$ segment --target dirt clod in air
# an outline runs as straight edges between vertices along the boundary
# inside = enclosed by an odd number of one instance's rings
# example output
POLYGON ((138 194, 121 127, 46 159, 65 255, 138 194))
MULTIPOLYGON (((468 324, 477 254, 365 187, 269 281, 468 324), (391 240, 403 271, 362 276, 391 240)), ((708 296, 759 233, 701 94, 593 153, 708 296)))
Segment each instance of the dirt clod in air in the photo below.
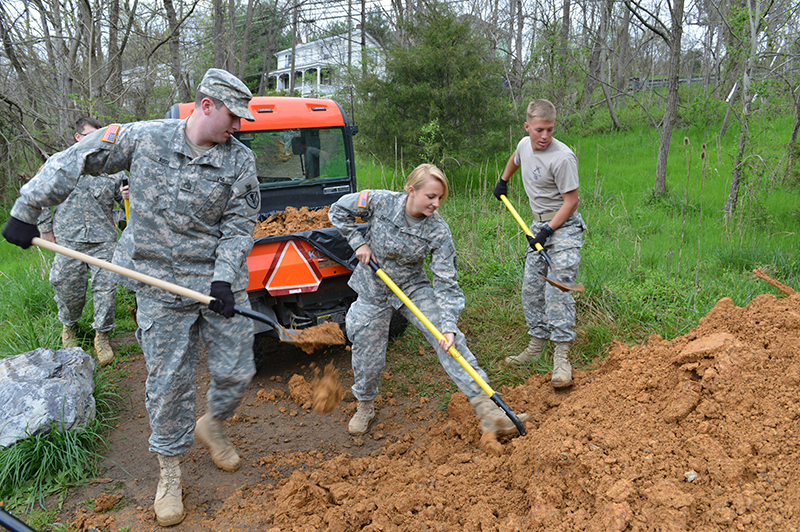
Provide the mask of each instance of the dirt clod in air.
POLYGON ((289 381, 288 385, 290 396, 295 403, 303 408, 311 408, 313 391, 311 386, 302 375, 294 374, 289 381))
POLYGON ((497 441, 497 437, 492 431, 487 431, 482 434, 479 445, 486 453, 491 454, 495 456, 501 456, 503 453, 503 446, 497 441))
POLYGON ((338 371, 331 362, 325 366, 323 378, 316 379, 312 385, 313 390, 312 403, 314 411, 318 413, 329 413, 337 406, 344 396, 344 392, 340 384, 338 371))
POLYGON ((323 324, 303 329, 297 330, 297 333, 292 332, 293 338, 291 343, 295 344, 306 353, 311 353, 316 350, 331 345, 345 345, 345 340, 344 333, 339 325, 334 322, 325 322, 323 324))

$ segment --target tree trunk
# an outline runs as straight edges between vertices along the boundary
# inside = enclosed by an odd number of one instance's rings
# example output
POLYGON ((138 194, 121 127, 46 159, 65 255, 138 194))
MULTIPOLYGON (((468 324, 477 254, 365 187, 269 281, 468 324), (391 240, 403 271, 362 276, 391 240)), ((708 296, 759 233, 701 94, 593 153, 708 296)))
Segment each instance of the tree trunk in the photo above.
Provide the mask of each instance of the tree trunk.
POLYGON ((790 138, 788 146, 788 153, 786 174, 787 178, 790 174, 794 163, 795 155, 798 149, 797 145, 798 133, 800 130, 800 94, 799 92, 795 104, 795 123, 790 138))
POLYGON ((239 70, 238 77, 244 81, 246 68, 248 58, 249 42, 251 30, 253 14, 254 0, 248 0, 244 32, 242 40, 242 46, 239 65, 239 70))
POLYGON ((749 47, 743 47, 747 53, 744 62, 745 67, 742 79, 742 116, 740 133, 737 152, 734 161, 729 194, 724 207, 725 219, 729 220, 736 209, 742 175, 742 164, 748 133, 751 101, 750 88, 753 70, 758 48, 758 35, 766 18, 761 11, 761 0, 755 0, 754 7, 748 1, 749 47))
POLYGON ((616 83, 619 94, 618 98, 621 103, 625 104, 625 91, 627 90, 628 78, 628 58, 630 54, 630 37, 629 32, 631 17, 631 11, 625 6, 622 25, 620 29, 619 48, 616 77, 617 79, 616 83))
POLYGON ((296 49, 298 34, 297 35, 298 22, 299 2, 295 0, 293 11, 292 38, 291 60, 290 67, 290 75, 289 96, 294 96, 295 84, 296 49))
POLYGON ((123 89, 122 84, 122 59, 119 46, 119 0, 111 0, 109 4, 109 26, 107 76, 106 91, 111 101, 116 102, 121 97, 123 89))
POLYGON ((171 36, 169 42, 170 63, 171 73, 177 85, 179 101, 184 102, 188 102, 192 97, 184 77, 181 67, 180 38, 180 24, 177 17, 172 0, 163 0, 171 36))
POLYGON ((278 30, 282 25, 282 18, 279 18, 277 6, 278 0, 274 0, 269 18, 266 24, 266 30, 265 47, 259 86, 258 90, 258 94, 262 96, 266 93, 269 85, 269 73, 272 63, 272 58, 275 36, 278 30))
POLYGON ((560 55, 563 62, 562 65, 565 64, 568 52, 568 48, 570 31, 570 8, 571 10, 570 0, 564 0, 562 15, 560 41, 560 55))
POLYGON ((235 30, 236 8, 235 0, 229 0, 228 9, 229 22, 226 41, 226 70, 231 73, 236 72, 235 57, 235 42, 236 34, 235 30))
POLYGON ((668 74, 668 90, 664 116, 662 122, 657 160, 654 195, 658 197, 663 196, 667 191, 666 181, 667 163, 673 128, 677 114, 681 51, 682 32, 683 28, 684 0, 674 0, 671 12, 672 16, 670 32, 670 56, 668 74))
POLYGON ((224 18, 223 0, 213 0, 214 18, 214 45, 213 66, 216 68, 225 69, 225 53, 224 28, 223 24, 224 18))

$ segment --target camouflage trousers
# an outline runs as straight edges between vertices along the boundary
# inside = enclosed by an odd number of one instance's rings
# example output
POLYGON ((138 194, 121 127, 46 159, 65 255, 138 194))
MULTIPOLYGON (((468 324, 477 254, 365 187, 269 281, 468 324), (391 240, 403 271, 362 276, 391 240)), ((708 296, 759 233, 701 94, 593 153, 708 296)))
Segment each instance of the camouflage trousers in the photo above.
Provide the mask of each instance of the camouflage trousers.
MULTIPOLYGON (((348 337, 352 343, 352 365, 354 373, 353 395, 360 401, 373 400, 378 394, 381 372, 385 366, 389 327, 394 308, 389 304, 376 305, 359 297, 349 310, 346 317, 346 328, 348 337)), ((399 310, 413 325, 423 333, 426 339, 435 350, 439 361, 446 372, 464 394, 471 398, 479 394, 482 389, 463 367, 451 356, 440 348, 437 339, 404 304, 399 310)), ((430 321, 436 325, 439 313, 432 288, 428 287, 407 295, 430 321)), ((455 348, 483 379, 488 382, 487 374, 477 365, 477 360, 466 344, 465 337, 461 331, 440 331, 455 333, 455 348)))
MULTIPOLYGON (((58 311, 58 318, 66 326, 73 326, 81 317, 86 301, 87 288, 89 284, 89 274, 91 274, 91 288, 94 311, 93 329, 104 332, 114 329, 115 299, 116 291, 115 274, 109 271, 57 253, 54 258, 49 278, 54 290, 58 311)), ((88 243, 65 241, 59 243, 69 248, 105 261, 111 261, 117 242, 88 243)))
MULTIPOLYGON (((226 419, 232 416, 244 397, 246 388, 255 374, 253 355, 253 323, 239 314, 227 319, 198 303, 186 303, 184 299, 172 304, 149 298, 137 296, 137 314, 138 328, 136 336, 142 348, 148 372, 145 401, 150 421, 149 451, 171 457, 185 452, 193 445, 196 416, 196 401, 195 390, 197 361, 201 342, 208 347, 208 368, 211 378, 206 397, 208 410, 216 419, 226 419)), ((246 291, 236 293, 236 303, 250 309, 246 291)))
MULTIPOLYGON (((551 340, 555 342, 572 342, 575 338, 575 304, 572 292, 563 292, 546 282, 542 276, 547 274, 547 263, 540 253, 528 247, 526 257, 521 297, 526 322, 531 336, 551 340)), ((545 250, 552 261, 556 270, 556 276, 562 281, 575 282, 579 268, 585 225, 580 214, 575 213, 547 240, 545 250)), ((530 228, 535 235, 546 223, 534 222, 530 228)))

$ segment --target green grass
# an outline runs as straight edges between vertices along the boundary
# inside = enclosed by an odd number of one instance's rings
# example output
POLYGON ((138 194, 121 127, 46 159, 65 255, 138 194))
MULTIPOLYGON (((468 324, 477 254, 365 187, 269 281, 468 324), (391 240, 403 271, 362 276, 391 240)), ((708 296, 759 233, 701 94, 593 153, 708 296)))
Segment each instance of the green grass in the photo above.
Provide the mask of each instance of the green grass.
MULTIPOLYGON (((108 432, 115 422, 123 400, 117 384, 120 375, 115 363, 96 370, 94 377, 95 418, 80 430, 62 430, 54 423, 51 433, 28 437, 7 448, 0 449, 0 499, 10 508, 25 507, 28 524, 37 528, 48 523, 50 510, 43 510, 46 496, 64 493, 69 487, 77 485, 98 474, 98 460, 106 449, 108 432)), ((61 348, 61 325, 56 316, 57 311, 48 277, 53 254, 34 248, 24 251, 3 241, 0 245, 0 276, 3 280, 4 296, 0 307, 0 359, 44 347, 61 348)), ((81 346, 88 353, 93 353, 92 307, 91 292, 88 292, 84 313, 77 325, 81 346)), ((117 301, 117 327, 114 334, 123 334, 135 328, 126 306, 134 301, 131 293, 121 289, 117 301)), ((123 356, 140 352, 137 346, 127 345, 122 348, 123 356)))

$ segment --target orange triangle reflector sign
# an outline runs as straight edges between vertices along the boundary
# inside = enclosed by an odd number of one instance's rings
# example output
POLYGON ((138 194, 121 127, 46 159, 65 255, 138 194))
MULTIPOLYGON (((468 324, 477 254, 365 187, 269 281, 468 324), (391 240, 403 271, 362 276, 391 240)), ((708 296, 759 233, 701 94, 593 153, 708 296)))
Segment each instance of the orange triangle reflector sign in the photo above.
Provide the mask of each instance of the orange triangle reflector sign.
POLYGON ((265 287, 270 295, 277 296, 316 291, 321 281, 322 275, 314 261, 309 261, 305 252, 291 239, 283 242, 277 253, 277 259, 273 264, 266 276, 267 281, 265 287))

